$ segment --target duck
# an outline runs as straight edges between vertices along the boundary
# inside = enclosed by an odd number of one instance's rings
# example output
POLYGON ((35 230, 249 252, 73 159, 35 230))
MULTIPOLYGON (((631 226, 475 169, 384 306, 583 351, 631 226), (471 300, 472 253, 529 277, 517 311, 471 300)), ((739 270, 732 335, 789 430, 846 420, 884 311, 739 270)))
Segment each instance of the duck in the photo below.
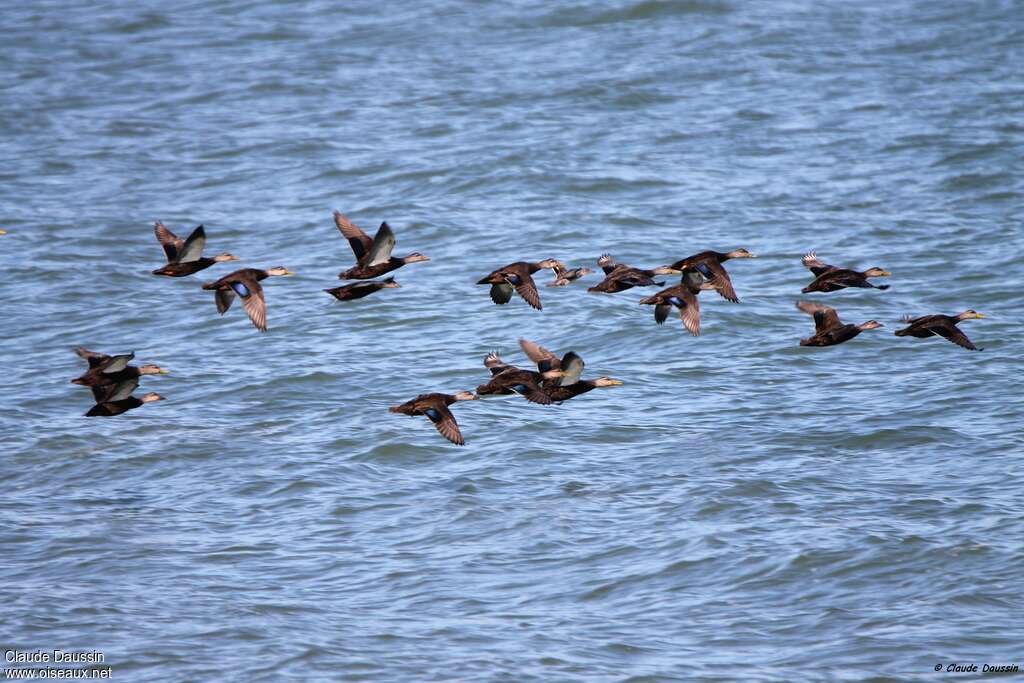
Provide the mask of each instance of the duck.
POLYGON ((739 248, 728 252, 719 252, 711 250, 701 252, 674 262, 670 267, 682 271, 695 271, 701 274, 707 280, 714 280, 717 284, 716 289, 721 296, 730 302, 739 303, 738 297, 731 282, 730 276, 723 266, 724 262, 731 259, 750 258, 756 258, 754 254, 743 248, 739 248))
POLYGON ((137 408, 147 403, 164 400, 163 396, 155 392, 151 392, 137 398, 132 396, 122 399, 116 400, 112 400, 95 405, 83 415, 92 417, 95 416, 101 416, 106 417, 119 415, 130 410, 137 408))
POLYGON ((664 323, 672 307, 677 307, 683 326, 694 336, 700 336, 700 309, 697 295, 703 290, 718 289, 718 280, 705 281, 699 272, 694 270, 685 272, 679 284, 661 291, 654 295, 640 300, 639 305, 654 305, 654 316, 656 323, 660 325, 664 323))
POLYGON ((550 405, 553 401, 545 392, 540 384, 546 379, 552 379, 563 376, 565 372, 560 369, 551 369, 544 372, 535 372, 521 369, 505 363, 496 352, 491 352, 485 357, 484 364, 492 373, 490 381, 477 387, 476 391, 477 395, 506 395, 516 393, 525 397, 528 401, 544 405, 550 405))
POLYGON ((90 351, 81 347, 74 349, 76 354, 88 361, 90 367, 88 371, 79 377, 71 380, 71 383, 89 387, 98 404, 110 399, 113 395, 124 399, 137 388, 141 375, 168 374, 170 372, 157 365, 149 364, 137 367, 128 365, 134 357, 134 353, 111 356, 90 351))
POLYGON ((382 222, 373 240, 339 211, 334 211, 333 215, 336 227, 348 242, 357 260, 357 265, 338 274, 338 278, 343 280, 354 279, 372 279, 411 263, 429 261, 429 257, 418 252, 414 252, 404 257, 392 257, 392 251, 396 242, 394 234, 387 222, 382 222))
POLYGON ((801 260, 802 264, 815 275, 815 279, 809 286, 802 288, 802 293, 819 292, 830 292, 849 287, 860 288, 875 288, 883 291, 889 289, 890 285, 875 285, 869 282, 867 278, 892 276, 890 272, 878 267, 874 267, 862 272, 840 268, 824 263, 818 259, 815 252, 811 251, 804 255, 801 260))
POLYGON ((663 286, 665 282, 657 282, 652 279, 657 275, 680 275, 681 271, 668 266, 662 266, 652 269, 642 269, 615 262, 610 254, 605 253, 596 261, 605 274, 605 278, 595 286, 590 287, 587 291, 591 293, 618 293, 635 287, 646 286, 663 286))
POLYGON ((798 301, 795 306, 800 310, 814 317, 816 331, 812 337, 800 340, 800 346, 815 346, 820 347, 836 345, 848 341, 868 329, 874 329, 884 327, 881 323, 874 320, 867 321, 859 325, 845 324, 841 322, 835 309, 820 303, 804 301, 798 301))
POLYGON ((400 288, 401 286, 392 276, 381 281, 363 281, 328 289, 322 290, 328 293, 340 301, 355 300, 365 297, 384 288, 400 288))
POLYGON ((555 279, 545 285, 548 287, 553 287, 566 286, 592 272, 591 268, 583 267, 568 269, 561 265, 552 269, 555 275, 555 279))
POLYGON ((389 412, 403 414, 411 416, 425 416, 429 419, 440 434, 455 445, 464 446, 465 442, 455 418, 448 407, 456 402, 467 400, 476 400, 477 396, 469 391, 464 391, 454 395, 439 393, 432 393, 420 394, 415 398, 400 405, 389 407, 389 412))
POLYGON ((187 239, 183 241, 172 232, 160 221, 155 221, 154 230, 157 240, 163 247, 168 263, 151 272, 155 275, 174 277, 184 277, 205 269, 217 263, 238 260, 238 257, 226 252, 219 254, 212 258, 206 258, 201 256, 206 240, 204 226, 200 225, 194 229, 187 239))
POLYGON ((215 301, 218 312, 222 315, 230 308, 236 294, 241 298, 246 311, 253 325, 261 332, 267 331, 267 319, 266 306, 261 281, 271 276, 292 276, 293 272, 281 266, 264 270, 249 268, 237 270, 215 281, 203 284, 203 290, 215 290, 215 301))
POLYGON ((557 378, 544 379, 541 385, 542 390, 555 402, 561 402, 590 391, 595 388, 621 385, 622 381, 603 376, 593 380, 580 380, 585 365, 583 359, 572 350, 560 358, 540 345, 525 339, 520 339, 519 344, 526 355, 535 363, 542 374, 554 369, 563 371, 564 375, 557 378))
POLYGON ((521 261, 512 263, 493 271, 475 284, 482 285, 490 285, 490 296, 493 302, 498 305, 504 305, 510 301, 513 290, 533 308, 541 311, 543 307, 532 274, 544 269, 565 268, 558 260, 549 258, 536 262, 521 261))
POLYGON ((895 331, 895 336, 908 336, 922 338, 938 335, 968 350, 984 350, 975 346, 966 335, 956 324, 962 321, 973 319, 981 319, 986 316, 971 308, 959 314, 952 316, 938 314, 914 318, 908 315, 902 318, 900 322, 909 323, 907 327, 895 331))

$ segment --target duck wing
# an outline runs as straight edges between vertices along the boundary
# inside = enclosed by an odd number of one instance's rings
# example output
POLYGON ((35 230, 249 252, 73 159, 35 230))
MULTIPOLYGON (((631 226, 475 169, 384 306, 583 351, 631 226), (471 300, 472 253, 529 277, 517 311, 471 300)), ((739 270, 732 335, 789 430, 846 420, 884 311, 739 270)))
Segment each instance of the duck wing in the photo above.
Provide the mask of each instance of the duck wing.
POLYGON ((502 360, 496 351, 492 351, 484 358, 484 366, 490 370, 493 376, 509 369, 514 369, 514 366, 509 365, 502 360))
POLYGON ((423 414, 430 420, 440 434, 455 445, 466 445, 458 425, 453 415, 447 406, 439 402, 435 402, 423 410, 423 414))
POLYGON ((333 214, 336 226, 343 236, 348 242, 357 260, 357 264, 362 265, 365 257, 369 252, 373 243, 369 236, 360 229, 345 216, 338 211, 334 211, 333 214))
POLYGON ((657 324, 661 325, 666 321, 672 307, 670 304, 656 304, 654 310, 654 317, 657 324))
POLYGON ((969 339, 962 330, 955 325, 934 325, 927 328, 936 334, 941 336, 953 343, 970 350, 979 350, 969 339))
POLYGON ((111 357, 100 365, 102 374, 112 374, 120 372, 126 369, 129 363, 134 357, 133 351, 132 353, 117 355, 111 357))
POLYGON ((796 304, 798 309, 814 317, 816 329, 816 334, 819 334, 841 325, 837 312, 832 308, 823 304, 813 302, 801 301, 796 304))
POLYGON ((116 384, 105 385, 91 388, 97 404, 99 404, 127 399, 137 388, 139 384, 139 377, 133 377, 122 381, 116 384))
POLYGON ((676 299, 680 317, 684 327, 694 336, 700 336, 700 312, 699 303, 696 295, 692 294, 688 290, 684 290, 684 293, 676 299))
POLYGON ((379 228, 370 247, 366 256, 366 263, 362 265, 372 266, 381 264, 387 262, 391 257, 392 252, 396 242, 395 237, 389 225, 384 221, 379 228))
POLYGON ((199 225, 188 237, 178 251, 177 262, 182 263, 196 261, 201 257, 206 241, 205 231, 203 225, 199 225))
POLYGON ((825 263, 819 260, 813 250, 802 256, 801 263, 813 273, 816 277, 821 275, 826 272, 838 269, 837 267, 825 263))
POLYGON ((561 369, 566 373, 563 377, 559 378, 558 386, 567 386, 578 382, 585 366, 583 359, 572 350, 564 355, 560 362, 561 369))
POLYGON ((88 361, 90 369, 98 367, 108 360, 109 360, 110 356, 106 354, 90 351, 82 347, 75 347, 73 350, 78 356, 88 361))
POLYGON ((550 405, 553 401, 532 378, 517 375, 498 378, 500 385, 526 398, 528 401, 544 405, 550 405))
POLYGON ((716 290, 723 298, 734 303, 739 303, 739 300, 734 289, 729 275, 723 266, 719 263, 715 261, 706 261, 698 266, 698 270, 710 281, 714 281, 716 290))
POLYGON ((263 332, 267 331, 266 316, 266 305, 261 284, 255 280, 246 278, 242 280, 236 280, 229 283, 229 287, 240 297, 250 320, 259 331, 263 332))
POLYGON ((531 341, 524 339, 519 339, 520 346, 524 352, 537 366, 539 371, 543 373, 553 369, 561 369, 561 360, 553 353, 541 346, 531 341))
POLYGON ((517 272, 506 274, 506 280, 514 286, 516 293, 520 295, 533 309, 542 310, 542 306, 537 288, 530 274, 524 270, 517 272))
POLYGON ((510 301, 513 291, 513 287, 508 284, 493 284, 490 288, 490 296, 495 304, 501 305, 506 304, 510 301))
POLYGON ((184 245, 184 241, 179 238, 172 232, 160 221, 156 221, 154 225, 154 230, 156 238, 163 248, 169 264, 174 263, 178 261, 178 256, 184 245))

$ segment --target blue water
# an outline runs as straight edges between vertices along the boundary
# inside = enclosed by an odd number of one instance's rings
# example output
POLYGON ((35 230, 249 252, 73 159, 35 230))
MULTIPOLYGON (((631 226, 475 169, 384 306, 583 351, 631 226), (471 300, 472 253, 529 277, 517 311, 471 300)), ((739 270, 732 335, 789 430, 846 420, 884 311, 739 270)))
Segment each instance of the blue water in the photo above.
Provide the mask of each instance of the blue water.
POLYGON ((99 650, 120 681, 453 681, 934 680, 933 666, 956 662, 1022 665, 1023 466, 1019 296, 1024 275, 1024 15, 1018 2, 486 2, 80 2, 65 0, 4 8, 0 57, 0 267, 4 312, 0 479, 0 650, 99 650), (661 328, 637 301, 655 290, 589 295, 596 274, 566 288, 541 288, 543 313, 517 299, 498 308, 474 282, 505 262, 553 257, 590 268, 601 253, 648 268, 703 250, 739 247, 760 256, 727 264, 742 304, 702 293, 703 335, 691 338, 673 315, 661 328), (453 406, 468 446, 452 447, 426 421, 386 412, 420 392, 470 390, 488 378, 481 360, 490 349, 525 367, 518 337, 586 359, 585 377, 612 376, 625 382, 550 408, 500 396, 453 406), (353 259, 330 219, 336 208, 371 232, 386 219, 397 234, 396 255, 419 250, 432 259, 394 272, 402 287, 341 304, 322 292, 353 259), (141 381, 167 399, 111 419, 85 419, 90 393, 69 383, 85 366, 70 350, 79 345, 162 365, 172 374, 141 381), (238 304, 222 318, 201 284, 239 268, 282 265, 298 275, 265 280, 269 333, 256 333, 238 304), (151 227, 158 218, 180 234, 205 223, 208 256, 227 250, 243 259, 179 280, 150 275, 163 261, 151 227), (892 270, 890 291, 853 290, 804 298, 800 256, 812 248, 829 264, 892 270), (983 352, 891 335, 901 314, 956 313, 972 307, 988 317, 961 325, 983 352), (798 298, 829 302, 848 323, 876 319, 886 324, 834 349, 799 348, 813 321, 793 307, 798 298))

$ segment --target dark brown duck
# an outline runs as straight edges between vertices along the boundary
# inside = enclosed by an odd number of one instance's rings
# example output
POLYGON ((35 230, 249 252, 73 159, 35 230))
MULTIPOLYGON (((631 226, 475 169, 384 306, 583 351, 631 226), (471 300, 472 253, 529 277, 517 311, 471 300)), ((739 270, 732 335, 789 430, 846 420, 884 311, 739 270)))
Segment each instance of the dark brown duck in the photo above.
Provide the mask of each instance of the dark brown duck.
POLYGON ((841 322, 835 309, 815 302, 800 301, 795 305, 798 309, 814 317, 816 331, 814 335, 800 341, 800 346, 816 346, 820 347, 836 345, 847 341, 859 335, 863 330, 884 327, 881 323, 871 320, 859 325, 845 324, 841 322))
POLYGON ((118 400, 114 400, 94 405, 90 410, 85 413, 85 416, 115 416, 139 407, 147 403, 163 400, 164 397, 156 393, 151 392, 146 394, 139 398, 133 397, 118 400))
POLYGON ((881 290, 889 289, 889 285, 875 285, 867 280, 872 277, 889 277, 891 273, 880 268, 874 267, 862 272, 837 267, 820 261, 813 251, 804 255, 801 260, 802 264, 815 275, 815 280, 801 291, 805 293, 816 292, 831 292, 846 288, 875 288, 881 290))
POLYGON ((240 297, 250 320, 261 333, 267 331, 267 310, 261 281, 271 276, 286 276, 295 275, 292 271, 280 266, 264 270, 248 268, 236 271, 217 280, 203 285, 202 289, 215 291, 215 301, 218 312, 222 315, 230 308, 236 295, 240 297))
POLYGON ((703 277, 696 271, 687 271, 683 275, 679 284, 661 291, 654 295, 640 300, 640 305, 654 305, 654 316, 656 323, 660 325, 664 323, 673 307, 677 308, 679 315, 684 327, 694 336, 700 336, 700 310, 698 298, 699 291, 719 288, 716 281, 704 281, 703 277))
POLYGON ((590 287, 587 291, 591 293, 618 293, 635 287, 650 286, 662 286, 665 282, 656 282, 653 278, 657 275, 678 275, 682 272, 668 266, 662 266, 652 269, 645 269, 637 268, 615 262, 610 254, 604 254, 596 261, 605 274, 605 278, 595 286, 590 287))
POLYGON ((730 252, 704 251, 682 259, 672 264, 672 268, 682 271, 696 271, 707 280, 716 282, 715 288, 722 297, 734 303, 740 303, 729 276, 723 265, 729 259, 752 258, 756 256, 743 248, 739 248, 730 252))
POLYGON ((164 266, 151 272, 155 275, 178 277, 187 276, 208 268, 216 263, 237 260, 239 258, 226 252, 211 258, 201 257, 206 241, 205 229, 202 225, 196 227, 186 240, 181 240, 161 222, 157 221, 154 227, 156 238, 163 247, 168 263, 164 266))
POLYGON ((520 394, 529 401, 545 405, 551 404, 552 400, 545 392, 541 385, 544 380, 560 377, 565 374, 563 370, 549 370, 543 373, 524 370, 505 363, 496 352, 492 352, 485 358, 484 365, 493 373, 490 381, 477 387, 476 391, 477 395, 497 395, 520 394))
POLYGON ((450 395, 442 393, 432 393, 422 394, 403 404, 389 408, 390 412, 403 414, 411 416, 426 416, 431 422, 440 434, 454 444, 462 446, 465 442, 458 425, 448 406, 458 401, 473 400, 477 398, 472 392, 465 391, 454 395, 450 395))
POLYGON ((537 262, 515 262, 493 271, 476 283, 480 285, 490 285, 490 296, 495 304, 501 305, 509 303, 513 290, 532 307, 541 311, 543 307, 532 274, 544 269, 564 267, 559 261, 550 258, 537 262))
POLYGON ((325 289, 323 291, 328 293, 340 301, 344 301, 360 299, 380 290, 386 288, 399 288, 401 287, 392 276, 381 281, 363 281, 333 288, 325 289))
POLYGON ((410 263, 429 261, 428 256, 415 252, 403 257, 393 257, 392 252, 397 240, 386 221, 381 224, 373 240, 340 212, 335 211, 333 215, 337 228, 348 242, 357 260, 357 265, 337 275, 339 279, 371 279, 392 271, 410 263))
POLYGON ((602 376, 593 380, 581 380, 580 377, 585 365, 583 359, 571 350, 560 358, 540 345, 528 340, 519 339, 520 346, 529 358, 536 364, 540 373, 546 373, 552 370, 561 370, 564 374, 560 377, 543 379, 541 387, 552 401, 561 402, 570 399, 599 387, 622 385, 622 381, 602 376))
POLYGON ((975 346, 966 335, 957 325, 961 321, 973 319, 983 319, 984 315, 972 309, 969 309, 955 316, 950 316, 938 314, 914 318, 905 315, 901 322, 910 323, 907 327, 894 331, 896 336, 909 336, 919 338, 925 338, 933 336, 940 336, 955 344, 970 350, 984 350, 975 346))

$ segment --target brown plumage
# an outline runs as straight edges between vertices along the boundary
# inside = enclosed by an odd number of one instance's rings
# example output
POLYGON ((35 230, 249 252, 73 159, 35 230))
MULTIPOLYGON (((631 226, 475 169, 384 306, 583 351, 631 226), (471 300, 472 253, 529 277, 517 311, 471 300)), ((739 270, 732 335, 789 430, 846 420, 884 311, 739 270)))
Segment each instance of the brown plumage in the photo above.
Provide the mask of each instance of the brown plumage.
POLYGON ((323 290, 342 302, 343 301, 360 299, 384 288, 400 288, 400 285, 391 277, 381 281, 362 281, 338 287, 323 290))
POLYGON ((910 323, 907 327, 895 331, 895 336, 908 336, 922 338, 938 335, 966 349, 979 351, 984 349, 976 347, 956 324, 964 320, 985 318, 985 316, 971 308, 955 316, 950 316, 938 314, 914 318, 905 315, 901 322, 910 323))
POLYGON ((817 346, 821 347, 839 344, 847 341, 859 335, 863 330, 879 328, 884 326, 873 319, 859 325, 845 324, 841 322, 835 309, 815 302, 800 301, 795 305, 798 309, 814 317, 816 331, 814 335, 800 341, 800 346, 817 346))
POLYGON ((652 279, 657 275, 678 275, 682 271, 666 266, 662 266, 652 269, 641 269, 618 263, 613 260, 610 254, 604 254, 596 261, 605 274, 605 278, 595 286, 590 287, 587 291, 591 293, 618 293, 635 287, 648 286, 662 286, 665 282, 657 282, 652 279))
POLYGON ((372 240, 359 228, 340 212, 335 211, 333 215, 336 226, 343 236, 348 242, 357 260, 357 264, 338 275, 339 279, 371 279, 399 268, 407 264, 430 260, 426 255, 415 252, 403 257, 393 257, 392 252, 396 242, 395 236, 387 223, 383 222, 372 240))
POLYGON ((545 285, 549 287, 566 286, 586 275, 593 271, 589 268, 583 267, 571 269, 567 269, 563 266, 559 265, 552 269, 555 275, 555 279, 545 285))
POLYGON ((675 262, 671 267, 683 271, 696 271, 707 280, 716 282, 715 288, 722 297, 734 303, 738 303, 739 301, 728 273, 723 266, 724 262, 731 259, 744 258, 752 258, 756 256, 745 249, 740 248, 726 253, 714 251, 706 251, 698 253, 675 262))
POLYGON ((79 347, 74 349, 75 353, 87 361, 90 366, 89 370, 78 378, 69 380, 73 383, 91 388, 95 399, 99 403, 112 400, 126 398, 137 388, 141 375, 168 374, 168 371, 156 365, 149 364, 138 367, 128 364, 135 357, 133 353, 111 356, 79 347))
POLYGON ((542 390, 554 401, 565 401, 598 387, 615 386, 623 384, 620 380, 603 377, 592 380, 579 380, 585 365, 583 359, 572 350, 560 358, 540 345, 525 339, 520 339, 519 343, 524 352, 537 366, 542 377, 553 370, 563 372, 560 377, 543 378, 541 385, 542 390))
POLYGON ((456 402, 464 400, 474 400, 478 398, 471 392, 461 392, 455 395, 450 395, 442 393, 432 393, 422 394, 403 404, 389 408, 390 412, 403 414, 411 416, 426 416, 432 423, 440 434, 453 443, 462 447, 465 443, 458 425, 448 406, 456 402))
POLYGON ((164 397, 156 393, 151 393, 146 394, 139 398, 132 397, 100 403, 94 406, 83 415, 87 416, 115 416, 139 407, 147 403, 163 400, 164 397))
POLYGON ((484 365, 493 373, 490 381, 477 387, 476 391, 477 395, 506 395, 516 393, 521 395, 529 401, 545 405, 551 404, 552 400, 544 391, 541 385, 544 380, 564 376, 564 371, 552 369, 543 373, 524 370, 505 363, 496 352, 492 352, 485 358, 484 365))
POLYGON ((250 320, 259 331, 263 332, 267 331, 267 311, 261 281, 271 276, 289 276, 295 274, 286 268, 279 266, 265 270, 249 268, 236 271, 217 280, 203 285, 203 290, 214 290, 217 309, 222 316, 230 307, 236 295, 240 297, 250 320))
POLYGON ((652 296, 642 299, 638 302, 643 305, 654 305, 654 317, 657 324, 663 324, 667 318, 673 306, 677 308, 684 327, 694 336, 700 336, 700 309, 697 295, 701 290, 712 289, 717 289, 717 281, 704 281, 701 275, 695 271, 687 271, 682 278, 680 284, 663 290, 652 296))
POLYGON ((157 240, 163 247, 168 263, 151 272, 155 275, 174 277, 181 277, 193 274, 220 262, 238 260, 238 257, 226 252, 211 258, 202 257, 202 252, 206 241, 205 228, 201 225, 194 229, 186 240, 181 240, 161 222, 157 221, 154 226, 154 230, 157 240))
POLYGON ((537 262, 515 262, 493 271, 476 283, 480 285, 490 285, 490 295, 494 303, 500 305, 508 303, 511 298, 513 290, 533 308, 539 310, 543 308, 532 274, 542 269, 564 267, 560 262, 554 259, 547 259, 537 262))
POLYGON ((862 272, 837 267, 820 261, 813 250, 804 255, 801 260, 802 264, 815 275, 815 280, 801 291, 805 293, 816 292, 830 292, 850 287, 859 288, 875 288, 881 290, 889 289, 889 285, 875 285, 869 282, 867 278, 872 277, 886 277, 892 274, 880 268, 874 267, 862 272))

